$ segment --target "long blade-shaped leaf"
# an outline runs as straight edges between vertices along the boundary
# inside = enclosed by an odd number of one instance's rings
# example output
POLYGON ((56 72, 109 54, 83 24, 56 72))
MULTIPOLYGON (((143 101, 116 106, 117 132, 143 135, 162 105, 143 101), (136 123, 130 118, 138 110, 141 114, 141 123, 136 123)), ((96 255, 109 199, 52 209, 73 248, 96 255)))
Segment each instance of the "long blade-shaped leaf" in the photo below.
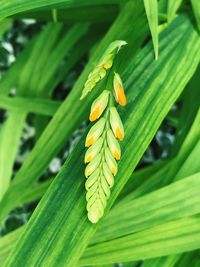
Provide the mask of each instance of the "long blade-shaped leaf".
POLYGON ((0 108, 5 109, 16 112, 23 111, 27 113, 30 112, 44 115, 51 116, 55 113, 59 106, 60 106, 61 102, 57 101, 53 101, 44 99, 26 98, 20 97, 10 98, 12 97, 2 96, 0 94, 0 108))
POLYGON ((169 22, 173 19, 174 19, 176 13, 182 2, 182 0, 175 0, 177 1, 172 0, 168 0, 167 14, 167 18, 169 22))
POLYGON ((144 0, 144 2, 146 13, 148 19, 149 27, 151 32, 153 43, 155 55, 155 58, 157 61, 158 57, 158 22, 158 5, 157 0, 144 0))
POLYGON ((197 22, 197 25, 200 31, 200 1, 198 0, 191 0, 192 4, 193 11, 197 22))
POLYGON ((81 5, 82 7, 87 6, 85 7, 92 5, 92 6, 96 6, 104 4, 106 5, 109 4, 114 4, 118 1, 114 0, 88 0, 83 2, 79 0, 80 1, 74 0, 50 0, 52 1, 46 0, 40 0, 30 1, 32 2, 25 0, 1 0, 0 5, 0 18, 3 18, 17 13, 38 8, 45 8, 50 9, 58 7, 69 7, 67 8, 79 6, 81 5))
POLYGON ((100 242, 113 239, 122 236, 135 232, 176 219, 200 213, 200 199, 199 195, 200 187, 200 172, 190 178, 186 178, 180 181, 156 191, 138 199, 119 205, 112 210, 108 216, 104 220, 98 230, 94 238, 94 242, 100 242))
POLYGON ((151 258, 173 254, 194 250, 200 248, 200 216, 190 217, 175 221, 165 224, 134 234, 103 243, 93 246, 87 249, 80 262, 81 265, 83 266, 107 263, 112 263, 124 261, 138 260, 151 258))

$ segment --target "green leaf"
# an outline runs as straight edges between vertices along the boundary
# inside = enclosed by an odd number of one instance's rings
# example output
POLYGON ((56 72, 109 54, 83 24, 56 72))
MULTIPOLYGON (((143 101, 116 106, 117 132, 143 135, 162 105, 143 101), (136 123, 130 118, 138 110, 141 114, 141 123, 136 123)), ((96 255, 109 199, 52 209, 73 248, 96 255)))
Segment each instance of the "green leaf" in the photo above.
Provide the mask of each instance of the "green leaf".
POLYGON ((184 91, 183 96, 183 102, 178 125, 176 130, 177 132, 174 143, 171 150, 171 157, 175 156, 178 152, 181 146, 184 141, 187 134, 194 120, 199 108, 200 104, 198 84, 200 83, 200 66, 198 66, 197 70, 184 91), (190 110, 190 112, 187 111, 190 110))
POLYGON ((25 0, 1 0, 0 5, 0 18, 2 18, 18 13, 30 10, 42 8, 43 9, 61 8, 65 7, 69 8, 76 7, 81 5, 82 7, 86 6, 86 7, 91 5, 97 7, 100 5, 105 5, 106 9, 106 5, 113 4, 114 4, 118 1, 114 0, 91 0, 93 1, 89 0, 83 2, 79 0, 80 1, 70 0, 50 0, 52 1, 44 0, 40 0, 30 1, 32 2, 25 0))
POLYGON ((154 49, 155 57, 156 61, 158 58, 158 48, 159 50, 158 41, 158 5, 157 0, 144 0, 144 4, 147 17, 149 25, 150 30, 151 32, 154 49))
POLYGON ((60 106, 61 102, 37 98, 35 99, 36 98, 10 97, 0 95, 0 108, 2 109, 6 109, 10 111, 15 111, 15 113, 21 112, 30 113, 28 112, 50 116, 54 115, 54 114, 58 108, 60 106))
POLYGON ((162 256, 172 254, 174 254, 197 249, 200 247, 200 216, 195 216, 178 220, 168 223, 157 226, 144 231, 102 243, 87 248, 83 256, 80 261, 81 266, 97 264, 112 263, 124 261, 132 261, 162 256))
MULTIPOLYGON (((162 121, 194 72, 199 62, 200 54, 199 48, 200 40, 189 19, 183 15, 176 19, 162 32, 160 46, 162 52, 159 61, 155 62, 151 52, 151 44, 146 45, 139 53, 137 57, 127 62, 122 76, 125 86, 129 103, 126 109, 120 109, 120 113, 124 122, 126 134, 122 149, 122 158, 119 164, 119 171, 116 177, 116 182, 111 194, 108 204, 108 210, 130 177, 133 171, 156 132, 162 121), (184 53, 187 48, 188 54, 184 53)), ((15 251, 8 260, 6 266, 33 266, 37 264, 46 265, 75 266, 81 255, 96 231, 97 225, 93 225, 87 220, 84 181, 84 166, 83 161, 85 135, 66 162, 36 209, 24 233, 18 243, 15 251)), ((82 264, 98 262, 100 264, 124 260, 128 261, 136 258, 158 256, 172 252, 178 253, 182 251, 200 246, 200 219, 195 217, 177 221, 160 226, 136 234, 89 248, 82 260, 82 264), (138 240, 145 248, 146 255, 142 249, 136 254, 135 248, 138 240), (181 243, 175 251, 177 243, 171 242, 177 239, 178 234, 181 238, 181 243), (102 258, 96 252, 103 254, 105 248, 111 250, 102 258), (131 248, 122 253, 118 253, 126 244, 131 248), (152 246, 145 247, 145 241, 152 242, 152 246), (189 231, 188 236, 183 236, 189 231), (171 237, 170 242, 166 239, 171 237), (122 242, 127 240, 127 243, 122 242)), ((5 204, 11 201, 14 190, 9 198, 5 198, 1 205, 1 217, 5 210, 5 204)), ((19 192, 20 185, 14 188, 19 192)), ((120 27, 124 26, 120 20, 120 27)), ((52 121, 56 119, 57 113, 52 121)), ((95 93, 99 93, 98 88, 95 93)), ((76 99, 81 95, 79 93, 76 99)))
POLYGON ((2 19, 4 20, 0 20, 0 37, 6 32, 11 25, 12 24, 12 20, 10 19, 2 19))
MULTIPOLYGON (((94 4, 94 1, 91 1, 92 5, 87 5, 86 1, 82 2, 82 6, 71 7, 65 8, 57 8, 57 21, 60 22, 75 23, 79 22, 102 23, 113 21, 117 16, 119 12, 119 8, 117 5, 113 4, 109 4, 105 3, 105 4, 98 5, 98 9, 94 4), (86 6, 83 6, 83 3, 86 3, 86 6)), ((43 8, 39 10, 30 10, 14 14, 12 17, 14 19, 33 18, 40 21, 40 20, 53 21, 52 10, 47 7, 48 9, 43 8)), ((48 4, 50 3, 49 1, 48 4)))
MULTIPOLYGON (((185 165, 189 159, 190 162, 196 162, 196 152, 194 154, 193 151, 197 151, 197 147, 199 147, 199 142, 200 130, 199 126, 200 122, 200 111, 198 111, 195 117, 192 125, 186 137, 176 158, 172 159, 165 164, 161 169, 144 182, 141 186, 137 188, 122 201, 127 201, 136 198, 152 191, 170 183, 178 179, 183 178, 192 174, 200 171, 200 165, 196 164, 192 164, 189 168, 185 168, 185 165), (184 172, 181 170, 184 169, 184 172)), ((133 176, 134 178, 134 173, 133 176)))
POLYGON ((180 259, 181 255, 182 254, 177 254, 173 255, 169 255, 171 256, 164 257, 153 259, 148 260, 144 261, 142 265, 140 266, 143 267, 161 267, 159 266, 166 267, 174 267, 178 260, 180 259))
POLYGON ((24 227, 20 227, 20 228, 12 232, 1 238, 0 239, 0 261, 1 265, 3 264, 8 256, 12 250, 16 245, 16 243, 19 238, 19 237, 24 229, 24 227))
POLYGON ((175 16, 177 11, 179 8, 182 2, 182 0, 178 0, 174 1, 175 0, 170 0, 168 1, 167 16, 168 22, 169 22, 174 19, 175 16))
POLYGON ((12 174, 12 171, 15 158, 18 149, 21 132, 23 128, 24 124, 24 121, 26 116, 24 112, 19 111, 18 113, 14 113, 9 116, 6 120, 1 128, 0 135, 0 189, 0 200, 1 200, 5 193, 10 183, 10 178, 12 174), (12 125, 16 125, 16 120, 17 121, 17 125, 14 129, 12 125), (8 160, 7 156, 9 155, 9 160, 8 160))
POLYGON ((191 0, 193 10, 197 23, 198 28, 200 31, 200 1, 198 0, 191 0))
POLYGON ((143 230, 163 223, 184 217, 194 215, 200 212, 200 199, 199 195, 200 185, 200 172, 190 177, 162 188, 140 198, 122 203, 115 207, 103 221, 94 237, 94 242, 102 242, 143 230))
POLYGON ((195 251, 193 251, 188 253, 184 253, 178 262, 176 266, 177 267, 186 267, 191 266, 198 267, 200 263, 199 254, 199 250, 195 251))

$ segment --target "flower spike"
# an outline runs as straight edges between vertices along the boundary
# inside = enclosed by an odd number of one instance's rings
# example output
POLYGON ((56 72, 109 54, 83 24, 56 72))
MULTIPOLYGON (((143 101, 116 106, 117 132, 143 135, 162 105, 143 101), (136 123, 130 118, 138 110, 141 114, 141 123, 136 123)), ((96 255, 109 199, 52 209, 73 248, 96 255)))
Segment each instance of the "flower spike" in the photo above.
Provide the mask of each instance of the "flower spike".
POLYGON ((88 218, 91 223, 97 223, 104 214, 104 210, 107 204, 107 201, 110 196, 111 190, 114 184, 114 178, 118 171, 118 166, 117 161, 119 161, 121 157, 121 151, 119 141, 123 140, 124 136, 124 128, 116 107, 114 105, 114 98, 118 104, 124 106, 126 103, 126 98, 123 85, 120 76, 112 71, 112 67, 114 63, 114 59, 121 47, 127 43, 124 41, 116 41, 111 43, 99 62, 97 66, 89 75, 84 87, 82 94, 81 99, 85 97, 95 86, 98 82, 106 76, 107 72, 112 73, 108 78, 106 88, 92 103, 89 118, 94 124, 89 131, 86 137, 85 145, 87 148, 85 155, 84 161, 87 165, 85 169, 85 174, 86 180, 85 187, 87 191, 86 195, 88 218))

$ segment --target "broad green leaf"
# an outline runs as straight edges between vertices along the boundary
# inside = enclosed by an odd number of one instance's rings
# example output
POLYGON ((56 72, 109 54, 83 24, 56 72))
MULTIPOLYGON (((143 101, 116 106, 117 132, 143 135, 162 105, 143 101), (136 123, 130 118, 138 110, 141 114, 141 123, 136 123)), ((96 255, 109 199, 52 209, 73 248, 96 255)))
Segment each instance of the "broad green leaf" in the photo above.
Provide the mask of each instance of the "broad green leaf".
POLYGON ((5 261, 9 254, 11 250, 15 247, 16 243, 16 242, 21 234, 24 227, 20 227, 20 228, 10 233, 2 238, 0 238, 0 261, 1 267, 5 262, 5 261))
POLYGON ((22 129, 23 129, 25 117, 26 117, 24 112, 22 111, 17 112, 19 113, 14 113, 9 116, 6 120, 1 128, 0 133, 0 202, 4 195, 10 183, 10 178, 12 174, 12 171, 15 158, 18 148, 22 129), (9 155, 9 161, 7 157, 7 156, 9 155), (16 125, 16 127, 12 126, 16 125), (17 126, 16 124, 17 121, 17 126))
MULTIPOLYGON (((89 63, 77 82, 76 82, 72 91, 60 107, 32 151, 28 159, 26 160, 14 179, 12 184, 0 205, 0 221, 2 221, 8 213, 11 210, 20 203, 20 199, 25 192, 40 175, 44 172, 52 158, 56 155, 66 142, 68 137, 83 120, 87 117, 90 107, 90 105, 95 96, 91 94, 85 101, 85 105, 80 105, 80 97, 83 86, 88 75, 94 65, 94 62, 98 62, 98 61, 102 54, 110 43, 118 38, 125 39, 129 42, 130 47, 128 53, 121 53, 122 58, 120 63, 124 60, 128 61, 129 57, 133 57, 145 36, 146 30, 146 23, 143 15, 144 13, 143 6, 137 3, 128 3, 128 4, 111 28, 105 37, 93 54, 89 63), (135 12, 135 23, 127 27, 129 21, 132 17, 133 11, 135 12)), ((99 87, 95 92, 96 96, 100 89, 99 87)))
POLYGON ((200 247, 200 216, 195 216, 178 220, 168 223, 157 226, 144 231, 102 243, 87 248, 83 256, 80 261, 81 266, 97 264, 110 263, 125 261, 132 261, 151 258, 173 254, 177 254, 182 252, 194 250, 200 247))
MULTIPOLYGON (((142 184, 143 184, 149 180, 149 178, 155 175, 158 177, 161 175, 161 169, 163 174, 163 172, 165 172, 166 167, 164 166, 168 165, 168 161, 161 161, 154 163, 154 164, 142 169, 135 172, 135 170, 133 173, 131 177, 123 189, 118 198, 118 200, 123 200, 124 198, 127 199, 129 194, 136 190, 140 188, 142 184), (158 174, 159 172, 159 176, 158 174)), ((157 179, 159 183, 160 180, 161 179, 157 179)), ((156 184, 155 182, 154 186, 156 184)))
POLYGON ((38 184, 34 186, 26 192, 23 196, 21 200, 21 205, 23 204, 32 202, 37 200, 41 198, 47 190, 50 185, 52 182, 54 178, 51 178, 44 182, 38 184))
POLYGON ((127 201, 136 198, 168 184, 172 182, 177 179, 183 178, 192 174, 200 170, 200 165, 196 164, 192 165, 188 168, 185 168, 185 165, 189 159, 190 163, 192 160, 195 164, 197 162, 195 153, 192 151, 198 151, 200 131, 199 127, 200 121, 200 111, 198 111, 195 117, 192 125, 187 136, 184 141, 182 146, 177 156, 173 159, 167 162, 167 164, 162 167, 159 171, 154 174, 146 181, 139 187, 134 190, 133 192, 123 199, 123 201, 127 201), (182 169, 186 170, 183 173, 182 169), (177 173, 182 173, 180 174, 177 173))
POLYGON ((199 252, 200 252, 199 250, 195 250, 197 251, 194 251, 182 254, 181 258, 179 260, 175 266, 176 267, 186 267, 191 266, 198 267, 200 263, 199 252))
POLYGON ((151 32, 154 49, 155 57, 156 61, 158 58, 158 52, 159 48, 158 41, 158 5, 157 0, 143 0, 144 2, 145 9, 149 25, 150 30, 151 32))
POLYGON ((0 38, 2 36, 11 25, 12 24, 12 20, 10 19, 6 19, 8 18, 1 20, 0 21, 0 38))
POLYGON ((200 31, 200 1, 198 0, 191 0, 193 10, 197 23, 198 28, 200 31))
POLYGON ((140 266, 143 267, 162 267, 160 266, 165 267, 174 267, 178 260, 180 259, 181 255, 182 254, 174 254, 176 255, 172 255, 165 257, 164 257, 153 259, 148 260, 144 261, 142 265, 140 266))
POLYGON ((194 75, 187 86, 186 90, 184 90, 183 99, 183 104, 181 109, 181 113, 179 118, 179 122, 176 130, 177 130, 175 141, 172 147, 170 155, 172 157, 177 154, 193 122, 198 111, 200 105, 199 92, 199 88, 198 86, 200 82, 200 67, 199 65, 194 75), (190 112, 187 111, 190 110, 190 112))
MULTIPOLYGON (((130 177, 133 171, 156 132, 162 121, 193 74, 199 62, 200 53, 199 48, 200 42, 199 37, 189 19, 185 16, 179 16, 162 32, 160 45, 162 53, 157 63, 153 59, 150 42, 143 48, 135 59, 129 60, 122 75, 129 103, 126 109, 119 109, 126 131, 126 137, 122 147, 122 158, 119 164, 119 171, 115 180, 115 184, 108 202, 107 212, 130 177), (187 48, 188 54, 184 53, 187 48)), ((76 265, 78 260, 96 231, 97 225, 93 225, 87 220, 84 182, 85 184, 83 159, 84 155, 84 145, 85 135, 66 162, 58 176, 56 177, 45 195, 36 209, 18 243, 15 251, 8 259, 6 266, 29 266, 39 264, 43 265, 72 266, 76 265)), ((156 245, 155 240, 160 241, 161 247, 152 254, 151 246, 145 247, 148 254, 144 255, 144 251, 131 253, 127 248, 125 254, 126 260, 123 253, 119 254, 118 245, 122 249, 124 239, 119 237, 117 241, 112 241, 89 248, 82 260, 82 264, 89 264, 97 262, 98 264, 109 263, 111 256, 113 261, 130 261, 136 258, 166 255, 176 247, 172 241, 161 241, 164 237, 177 239, 177 235, 181 235, 181 243, 174 252, 178 253, 189 248, 194 248, 200 245, 200 236, 198 232, 200 228, 199 217, 176 221, 162 226, 137 233, 138 239, 141 243, 147 241, 144 237, 148 236, 149 242, 153 242, 154 250, 156 245), (101 257, 93 253, 100 250, 98 246, 111 249, 104 258, 102 262, 98 262, 101 257), (188 237, 183 237, 189 229, 188 237), (173 230, 178 226, 178 231, 173 230), (116 248, 114 242, 118 242, 116 248), (90 259, 92 254, 94 258, 90 259)), ((128 246, 134 242, 136 234, 132 234, 124 245, 128 246)), ((1 204, 1 211, 5 204, 6 197, 1 204)), ((133 252, 135 247, 130 248, 133 252)))
POLYGON ((182 0, 178 0, 174 1, 175 0, 169 0, 168 3, 167 12, 167 16, 168 22, 169 22, 174 19, 175 16, 177 11, 180 6, 182 2, 182 0))
POLYGON ((120 204, 114 208, 104 220, 100 226, 94 238, 94 242, 100 242, 109 240, 132 233, 136 232, 173 220, 200 213, 200 199, 199 195, 200 185, 200 173, 199 173, 192 176, 162 188, 140 198, 120 204))
POLYGON ((11 111, 15 111, 15 113, 17 113, 22 111, 27 113, 31 112, 32 113, 40 114, 48 116, 53 116, 56 111, 60 105, 61 102, 57 101, 48 100, 40 98, 11 97, 0 95, 0 107, 1 109, 5 109, 11 111))
MULTIPOLYGON (((99 23, 99 22, 103 23, 112 21, 115 19, 119 12, 119 6, 114 4, 109 4, 105 3, 105 4, 102 3, 101 5, 99 4, 97 9, 94 5, 79 6, 66 8, 60 8, 56 9, 57 15, 57 21, 60 22, 73 23, 82 22, 99 23)), ((18 13, 13 15, 12 18, 14 19, 33 18, 37 20, 42 20, 53 21, 52 9, 47 10, 39 9, 41 10, 31 11, 33 10, 18 13)), ((82 4, 87 3, 85 0, 82 4)), ((94 2, 95 1, 91 1, 92 5, 94 2)), ((50 3, 49 1, 48 4, 50 3)))
POLYGON ((65 7, 69 8, 80 7, 80 4, 82 7, 86 7, 91 5, 98 8, 99 5, 105 5, 114 4, 118 1, 114 0, 91 0, 93 1, 89 0, 83 2, 79 0, 50 0, 52 1, 44 0, 40 0, 30 1, 32 2, 25 0, 1 0, 0 7, 0 18, 2 18, 18 13, 30 10, 42 8, 50 9, 55 8, 61 8, 65 7))

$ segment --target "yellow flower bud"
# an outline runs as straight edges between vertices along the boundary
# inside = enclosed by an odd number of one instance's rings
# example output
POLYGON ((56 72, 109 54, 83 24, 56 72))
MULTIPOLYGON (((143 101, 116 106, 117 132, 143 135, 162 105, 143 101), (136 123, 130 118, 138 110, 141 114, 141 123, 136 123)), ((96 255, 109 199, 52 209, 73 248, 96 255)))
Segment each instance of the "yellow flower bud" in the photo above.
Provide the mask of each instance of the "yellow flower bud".
POLYGON ((101 118, 100 120, 93 125, 87 135, 86 139, 85 146, 88 147, 94 144, 98 139, 101 135, 104 129, 105 123, 106 122, 105 118, 101 118))
POLYGON ((109 147, 112 154, 116 160, 119 160, 121 156, 121 150, 119 144, 114 135, 112 131, 109 129, 107 132, 107 142, 109 147))
POLYGON ((101 94, 93 103, 91 107, 90 118, 89 116, 90 121, 94 121, 98 119, 101 115, 105 109, 108 103, 109 95, 109 91, 105 90, 101 93, 101 94))
POLYGON ((113 156, 108 148, 106 148, 105 151, 105 160, 112 173, 115 176, 118 170, 117 164, 113 156))
POLYGON ((121 79, 119 75, 120 74, 115 73, 113 83, 114 93, 116 101, 122 106, 125 106, 127 102, 126 97, 124 90, 123 84, 121 79))
POLYGON ((100 163, 101 159, 101 155, 99 153, 87 166, 85 170, 85 176, 87 177, 91 175, 98 167, 100 163))
POLYGON ((124 139, 124 128, 121 120, 116 108, 115 107, 111 107, 110 110, 110 123, 114 134, 116 138, 120 140, 120 141, 124 139))
POLYGON ((103 139, 101 136, 87 151, 85 155, 85 163, 89 163, 99 152, 101 149, 103 143, 103 139))

